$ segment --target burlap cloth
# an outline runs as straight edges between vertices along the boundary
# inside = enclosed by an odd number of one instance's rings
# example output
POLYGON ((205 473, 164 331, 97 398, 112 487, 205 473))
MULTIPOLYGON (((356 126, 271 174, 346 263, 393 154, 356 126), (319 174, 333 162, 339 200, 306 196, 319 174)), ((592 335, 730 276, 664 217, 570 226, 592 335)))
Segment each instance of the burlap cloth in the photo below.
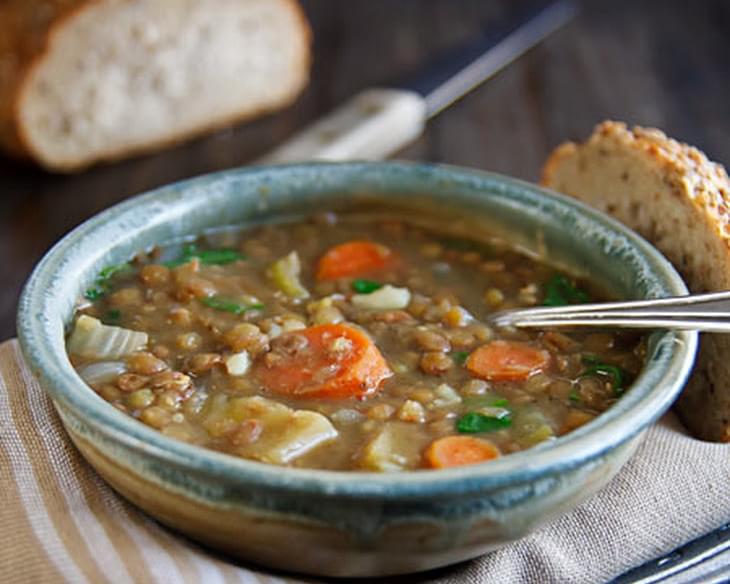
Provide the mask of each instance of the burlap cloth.
MULTIPOLYGON (((166 530, 115 494, 84 461, 66 438, 53 408, 23 362, 16 340, 0 344, 0 583, 31 582, 198 583, 298 581, 225 560, 166 530)), ((603 582, 730 521, 730 446, 705 443, 689 438, 671 415, 652 428, 637 454, 604 490, 576 509, 526 539, 474 561, 407 580, 430 582, 603 582)))

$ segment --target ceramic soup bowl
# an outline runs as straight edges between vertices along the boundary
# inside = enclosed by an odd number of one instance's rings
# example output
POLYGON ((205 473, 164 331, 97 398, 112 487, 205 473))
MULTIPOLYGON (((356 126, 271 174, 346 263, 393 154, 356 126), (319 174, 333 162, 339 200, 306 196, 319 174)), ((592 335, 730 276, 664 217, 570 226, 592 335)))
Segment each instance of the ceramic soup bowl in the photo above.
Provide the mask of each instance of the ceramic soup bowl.
POLYGON ((670 406, 691 369, 698 339, 693 332, 657 332, 650 335, 647 363, 633 385, 612 408, 578 430, 550 442, 480 465, 443 470, 396 473, 337 472, 272 466, 207 450, 168 438, 115 409, 84 384, 70 364, 64 345, 64 332, 71 321, 76 302, 103 266, 125 261, 137 251, 225 225, 245 225, 297 214, 375 200, 403 208, 431 206, 448 221, 466 220, 499 233, 623 297, 645 298, 687 294, 686 286, 668 262, 644 240, 607 217, 575 201, 507 177, 450 167, 401 163, 349 163, 250 168, 227 171, 159 188, 102 212, 68 234, 41 260, 23 292, 18 318, 20 342, 28 362, 51 397, 70 437, 86 459, 119 493, 162 522, 195 539, 247 561, 302 573, 336 576, 372 576, 420 571, 472 558, 516 540, 548 520, 571 509, 604 486, 635 451, 646 428, 670 406))

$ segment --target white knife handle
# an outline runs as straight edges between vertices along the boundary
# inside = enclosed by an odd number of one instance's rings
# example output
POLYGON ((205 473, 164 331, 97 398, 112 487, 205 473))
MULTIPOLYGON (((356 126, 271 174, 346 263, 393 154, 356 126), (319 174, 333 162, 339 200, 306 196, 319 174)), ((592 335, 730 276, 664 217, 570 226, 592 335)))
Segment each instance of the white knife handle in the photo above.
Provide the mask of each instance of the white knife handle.
POLYGON ((262 164, 274 164, 312 160, 322 160, 337 161, 357 159, 371 160, 385 158, 412 142, 423 132, 427 117, 425 101, 421 95, 407 90, 374 88, 361 92, 327 115, 301 131, 255 163, 262 164))

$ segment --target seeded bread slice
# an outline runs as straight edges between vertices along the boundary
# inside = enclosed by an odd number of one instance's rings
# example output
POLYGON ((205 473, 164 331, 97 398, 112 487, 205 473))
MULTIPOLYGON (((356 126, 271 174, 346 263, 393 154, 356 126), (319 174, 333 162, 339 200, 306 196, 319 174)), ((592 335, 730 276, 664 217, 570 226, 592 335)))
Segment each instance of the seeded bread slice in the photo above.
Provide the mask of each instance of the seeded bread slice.
POLYGON ((290 104, 307 84, 310 60, 310 30, 297 0, 43 0, 3 0, 0 4, 0 144, 9 152, 34 159, 51 170, 74 171, 97 161, 120 158, 173 143, 290 104))
MULTIPOLYGON (((669 138, 659 130, 636 127, 629 131, 624 123, 608 121, 597 126, 588 140, 581 144, 565 143, 554 150, 543 167, 542 183, 547 187, 577 198, 615 217, 644 236, 663 252, 682 274, 693 292, 730 290, 730 181, 724 167, 712 162, 697 149, 669 138)), ((730 335, 702 335, 696 368, 676 407, 686 426, 699 438, 730 443, 730 335)))

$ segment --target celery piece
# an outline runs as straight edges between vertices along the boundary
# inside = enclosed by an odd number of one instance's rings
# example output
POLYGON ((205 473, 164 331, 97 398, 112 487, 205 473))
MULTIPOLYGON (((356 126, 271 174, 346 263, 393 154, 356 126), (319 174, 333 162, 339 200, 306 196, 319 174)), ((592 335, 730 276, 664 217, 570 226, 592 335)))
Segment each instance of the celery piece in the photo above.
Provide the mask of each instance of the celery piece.
POLYGON ((303 286, 300 280, 301 264, 297 251, 292 252, 276 261, 269 269, 268 273, 270 278, 279 290, 291 298, 298 299, 308 298, 310 295, 309 291, 303 286))

